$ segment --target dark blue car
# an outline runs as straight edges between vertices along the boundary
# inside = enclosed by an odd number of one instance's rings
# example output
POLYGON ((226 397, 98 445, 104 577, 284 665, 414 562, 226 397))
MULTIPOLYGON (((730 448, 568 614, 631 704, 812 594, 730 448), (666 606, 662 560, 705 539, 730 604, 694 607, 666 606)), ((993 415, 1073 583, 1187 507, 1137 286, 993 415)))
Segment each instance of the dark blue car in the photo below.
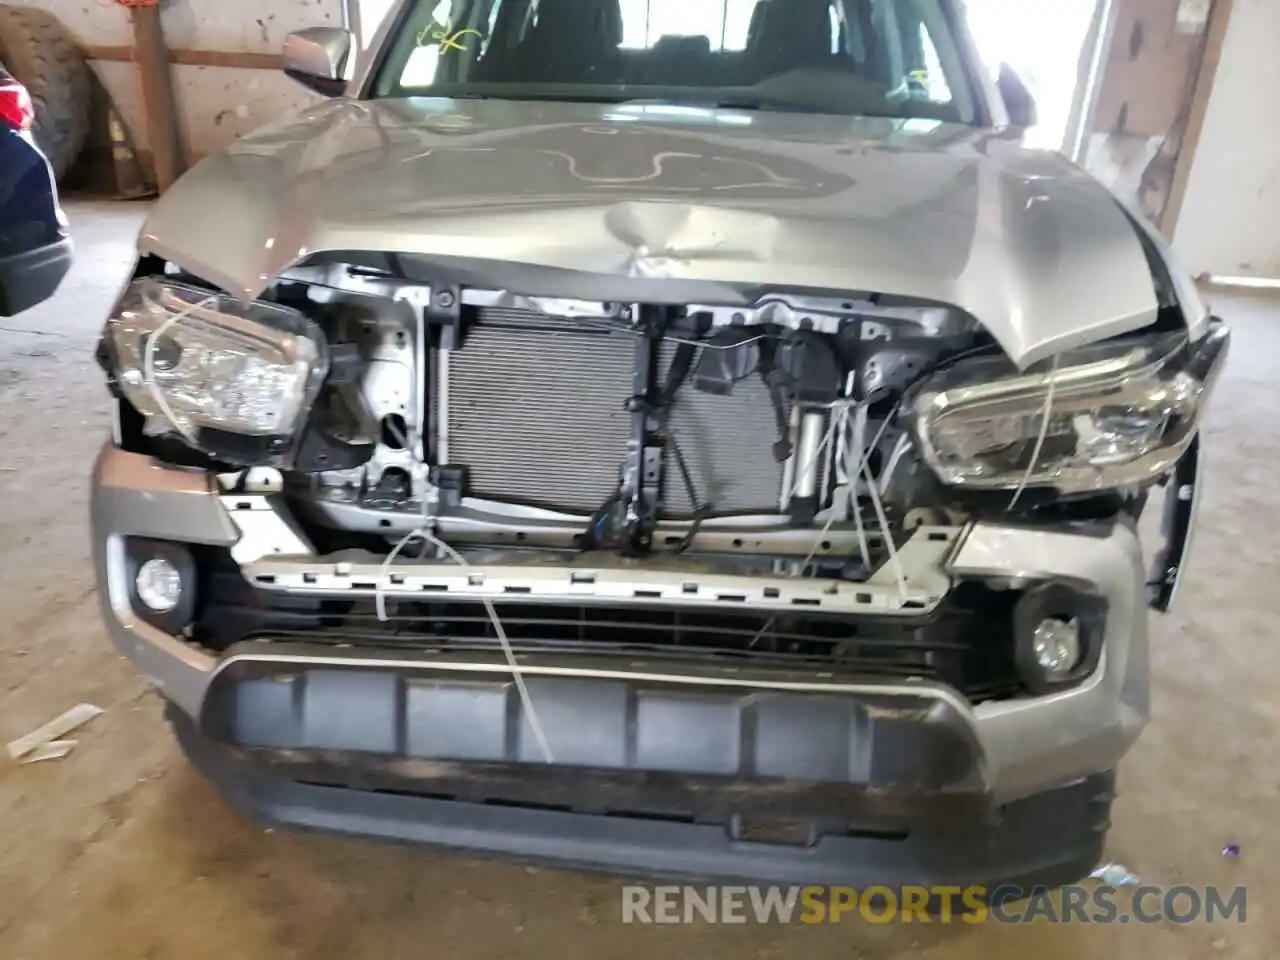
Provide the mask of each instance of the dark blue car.
POLYGON ((46 300, 56 291, 71 264, 72 246, 66 217, 60 206, 51 167, 31 135, 34 113, 28 91, 0 66, 0 316, 12 316, 46 300))

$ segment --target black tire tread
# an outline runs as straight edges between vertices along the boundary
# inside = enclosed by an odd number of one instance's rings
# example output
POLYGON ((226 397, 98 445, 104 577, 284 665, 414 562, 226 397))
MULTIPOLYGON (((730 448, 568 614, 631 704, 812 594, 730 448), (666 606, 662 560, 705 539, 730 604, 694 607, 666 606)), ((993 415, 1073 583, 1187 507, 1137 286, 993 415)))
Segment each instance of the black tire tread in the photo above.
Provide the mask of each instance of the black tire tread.
POLYGON ((56 16, 41 9, 0 4, 0 59, 12 75, 29 90, 35 110, 35 139, 47 156, 57 178, 61 178, 79 156, 88 135, 91 91, 89 71, 71 34, 56 16))

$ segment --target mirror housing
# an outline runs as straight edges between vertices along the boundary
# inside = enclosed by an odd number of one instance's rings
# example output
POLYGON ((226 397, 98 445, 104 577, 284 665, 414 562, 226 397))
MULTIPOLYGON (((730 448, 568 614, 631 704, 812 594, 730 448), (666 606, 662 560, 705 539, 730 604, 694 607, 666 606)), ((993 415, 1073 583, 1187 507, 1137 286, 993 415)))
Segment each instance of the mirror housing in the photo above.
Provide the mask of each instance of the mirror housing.
POLYGON ((1038 120, 1038 113, 1034 98, 1020 77, 1006 64, 1001 64, 996 84, 1005 103, 1011 127, 1024 130, 1035 126, 1038 120))
POLYGON ((345 92, 347 84, 345 73, 352 46, 352 36, 349 30, 335 27, 313 27, 290 33, 283 46, 283 67, 285 74, 313 91, 329 97, 341 96, 345 92))

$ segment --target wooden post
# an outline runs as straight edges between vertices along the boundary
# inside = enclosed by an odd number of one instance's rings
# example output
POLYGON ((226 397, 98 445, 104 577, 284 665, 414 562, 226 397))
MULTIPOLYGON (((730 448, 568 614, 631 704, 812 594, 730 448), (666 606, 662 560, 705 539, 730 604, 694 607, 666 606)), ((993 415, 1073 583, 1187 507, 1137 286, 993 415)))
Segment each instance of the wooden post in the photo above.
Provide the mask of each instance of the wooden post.
POLYGON ((185 169, 171 76, 170 60, 160 19, 160 8, 158 4, 135 7, 132 11, 134 42, 158 191, 164 193, 185 169))
POLYGON ((1177 159, 1166 204, 1159 225, 1166 238, 1172 242, 1185 197, 1197 150, 1199 146, 1230 19, 1233 0, 1214 0, 1206 26, 1199 67, 1190 101, 1187 105, 1187 121, 1181 137, 1177 159))

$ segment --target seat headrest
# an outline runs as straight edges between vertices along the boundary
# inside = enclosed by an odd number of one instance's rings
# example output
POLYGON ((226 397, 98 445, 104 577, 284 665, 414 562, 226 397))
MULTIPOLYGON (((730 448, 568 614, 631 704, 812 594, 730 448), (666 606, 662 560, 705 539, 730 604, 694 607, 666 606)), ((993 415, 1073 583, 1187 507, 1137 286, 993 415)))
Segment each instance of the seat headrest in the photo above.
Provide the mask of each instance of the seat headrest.
POLYGON ((760 19, 758 32, 751 50, 762 62, 790 67, 802 66, 807 59, 825 57, 831 55, 832 31, 828 0, 789 0, 785 4, 775 1, 768 4, 760 19))
POLYGON ((763 21, 773 0, 759 0, 752 10, 748 28, 746 45, 747 49, 753 49, 758 42, 763 21))
POLYGON ((711 53, 710 39, 704 35, 681 36, 677 35, 664 35, 657 40, 653 47, 652 53, 655 57, 664 56, 678 56, 694 58, 701 57, 709 57, 711 53))
POLYGON ((622 42, 623 22, 619 0, 538 0, 536 12, 538 32, 553 31, 575 37, 589 38, 588 42, 600 42, 609 47, 615 47, 622 42))

